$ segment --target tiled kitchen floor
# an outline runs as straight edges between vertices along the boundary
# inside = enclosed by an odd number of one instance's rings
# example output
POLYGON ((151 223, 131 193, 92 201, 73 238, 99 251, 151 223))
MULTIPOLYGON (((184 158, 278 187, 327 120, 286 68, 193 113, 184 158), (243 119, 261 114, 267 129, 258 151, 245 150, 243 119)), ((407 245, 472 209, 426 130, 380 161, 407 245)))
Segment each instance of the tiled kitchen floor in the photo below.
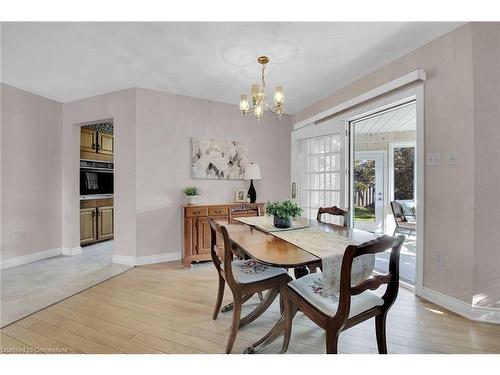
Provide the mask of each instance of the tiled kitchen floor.
POLYGON ((58 256, 42 260, 0 271, 0 287, 1 291, 0 310, 0 322, 2 327, 41 309, 130 269, 131 267, 112 263, 113 247, 113 241, 108 241, 82 248, 82 253, 74 256, 58 256))

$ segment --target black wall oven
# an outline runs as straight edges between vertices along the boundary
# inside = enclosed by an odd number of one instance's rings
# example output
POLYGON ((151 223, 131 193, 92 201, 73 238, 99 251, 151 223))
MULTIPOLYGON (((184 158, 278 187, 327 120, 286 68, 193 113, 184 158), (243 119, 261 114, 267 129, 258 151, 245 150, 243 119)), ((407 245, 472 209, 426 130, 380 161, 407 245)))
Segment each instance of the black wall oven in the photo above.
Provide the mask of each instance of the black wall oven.
POLYGON ((113 194, 113 176, 114 166, 112 162, 106 162, 82 160, 80 162, 80 196, 99 195, 106 195, 113 194))

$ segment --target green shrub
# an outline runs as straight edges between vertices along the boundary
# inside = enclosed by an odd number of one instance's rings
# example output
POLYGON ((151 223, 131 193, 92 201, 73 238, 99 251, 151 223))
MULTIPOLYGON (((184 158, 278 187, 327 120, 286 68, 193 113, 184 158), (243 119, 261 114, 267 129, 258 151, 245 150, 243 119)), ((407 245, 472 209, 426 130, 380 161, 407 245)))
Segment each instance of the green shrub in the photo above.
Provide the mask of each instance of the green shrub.
POLYGON ((288 201, 278 202, 279 201, 273 202, 267 202, 265 207, 267 215, 274 216, 284 219, 295 217, 299 217, 302 213, 302 209, 293 201, 287 200, 288 201))

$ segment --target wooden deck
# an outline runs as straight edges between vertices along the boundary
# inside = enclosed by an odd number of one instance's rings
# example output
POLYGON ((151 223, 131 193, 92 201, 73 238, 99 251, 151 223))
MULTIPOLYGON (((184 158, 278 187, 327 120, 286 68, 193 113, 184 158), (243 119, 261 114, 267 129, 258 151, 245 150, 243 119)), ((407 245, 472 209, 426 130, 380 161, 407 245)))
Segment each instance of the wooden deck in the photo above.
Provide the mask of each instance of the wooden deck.
MULTIPOLYGON (((153 265, 137 267, 17 322, 1 330, 1 347, 4 352, 109 353, 223 353, 231 321, 231 313, 220 314, 218 320, 212 321, 211 316, 217 288, 217 277, 212 265, 208 263, 185 269, 179 261, 153 265)), ((401 289, 397 302, 388 315, 388 349, 390 353, 500 353, 500 325, 472 322, 416 297, 409 290, 401 289)), ((294 321, 293 333, 288 353, 324 353, 325 340, 323 331, 299 313, 294 321)), ((339 349, 341 353, 376 353, 374 322, 368 321, 341 334, 339 349)), ((267 332, 278 318, 279 307, 276 302, 269 311, 256 321, 241 329, 236 340, 233 353, 239 353, 267 332)), ((281 345, 281 338, 266 349, 265 353, 278 353, 281 345)), ((255 306, 255 302, 247 302, 247 310, 255 306)), ((226 300, 230 302, 230 295, 226 293, 226 300)))

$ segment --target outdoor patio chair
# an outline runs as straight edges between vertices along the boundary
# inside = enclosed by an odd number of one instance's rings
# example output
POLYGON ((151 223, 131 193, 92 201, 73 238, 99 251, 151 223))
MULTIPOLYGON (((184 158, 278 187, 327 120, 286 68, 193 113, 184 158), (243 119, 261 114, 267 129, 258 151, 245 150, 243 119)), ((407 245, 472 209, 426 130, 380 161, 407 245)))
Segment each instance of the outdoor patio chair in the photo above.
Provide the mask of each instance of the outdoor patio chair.
POLYGON ((391 207, 394 218, 395 219, 396 227, 394 230, 393 236, 397 233, 412 235, 416 235, 416 223, 415 202, 412 200, 395 200, 390 202, 391 207))

